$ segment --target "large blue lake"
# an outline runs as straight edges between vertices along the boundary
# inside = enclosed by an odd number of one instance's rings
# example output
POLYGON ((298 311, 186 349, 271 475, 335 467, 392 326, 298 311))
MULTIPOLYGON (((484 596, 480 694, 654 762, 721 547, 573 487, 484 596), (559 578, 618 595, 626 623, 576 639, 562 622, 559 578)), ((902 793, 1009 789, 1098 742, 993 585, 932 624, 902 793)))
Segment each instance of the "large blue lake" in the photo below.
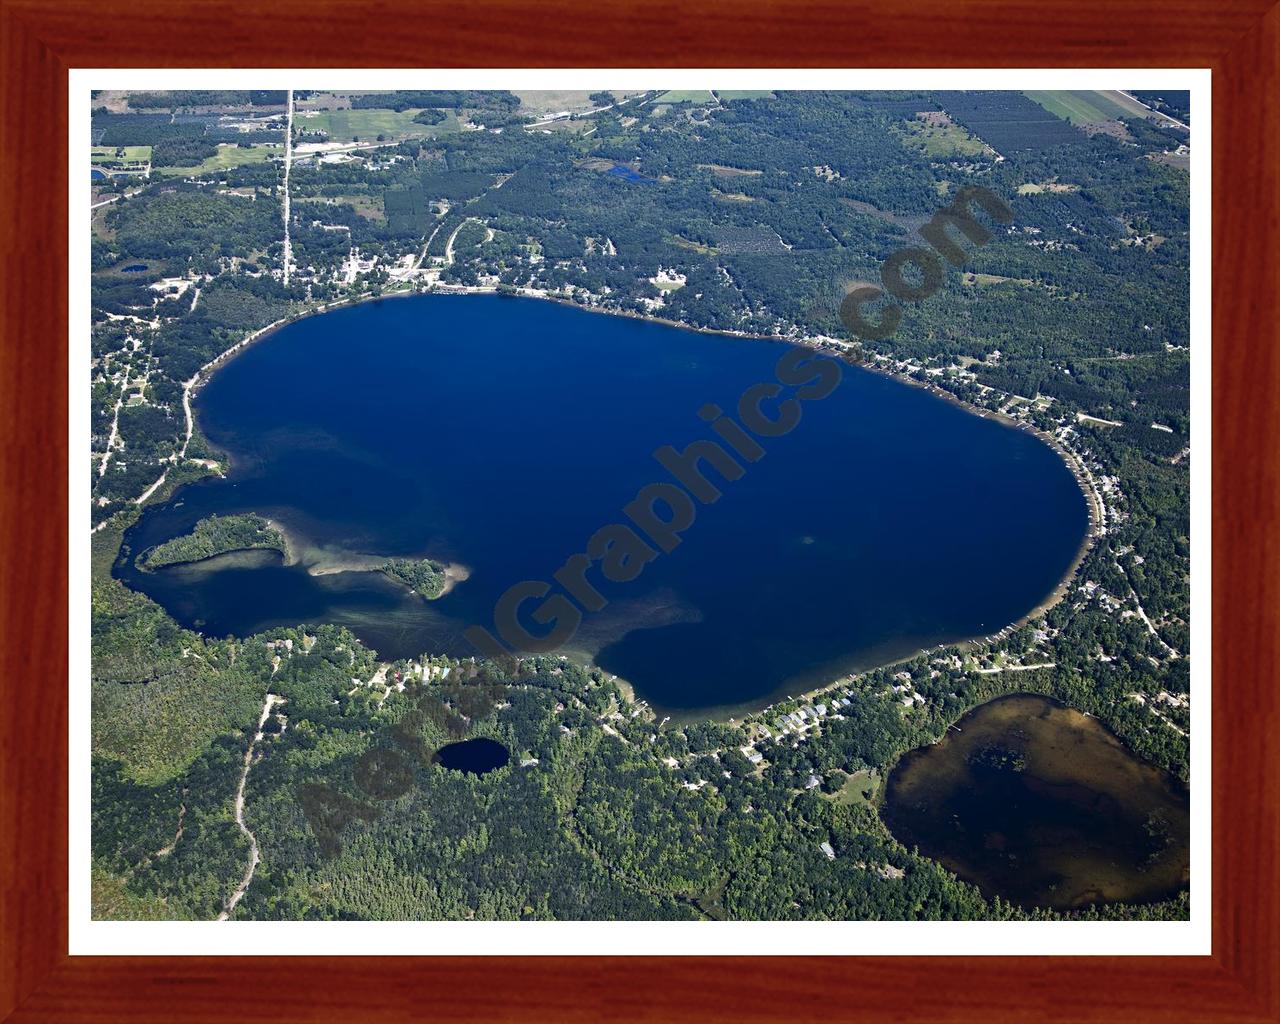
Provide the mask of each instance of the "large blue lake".
MULTIPOLYGON (((671 478, 652 456, 656 448, 713 436, 697 412, 709 402, 731 411, 751 384, 773 380, 780 344, 708 335, 531 300, 486 296, 420 296, 346 308, 290 325, 227 363, 198 395, 197 415, 205 434, 234 460, 229 476, 184 487, 168 503, 149 509, 125 539, 134 554, 185 531, 207 514, 258 511, 287 526, 304 558, 300 565, 263 551, 145 574, 122 558, 116 574, 163 604, 181 623, 210 634, 244 636, 272 625, 331 622, 347 625, 386 659, 432 652, 474 653, 460 633, 473 622, 492 628, 496 598, 518 580, 547 580, 605 524, 626 521, 620 511, 645 484, 671 478), (375 572, 331 570, 370 564, 369 555, 419 555, 467 566, 471 575, 438 601, 425 602, 375 572)), ((1054 588, 1071 563, 1088 526, 1084 498, 1062 460, 1040 440, 885 377, 848 366, 831 396, 804 404, 802 422, 786 436, 761 440, 768 453, 699 512, 680 545, 627 584, 596 583, 610 604, 585 621, 565 649, 625 678, 658 708, 686 712, 747 706, 939 643, 992 632, 1029 611, 1054 588)))

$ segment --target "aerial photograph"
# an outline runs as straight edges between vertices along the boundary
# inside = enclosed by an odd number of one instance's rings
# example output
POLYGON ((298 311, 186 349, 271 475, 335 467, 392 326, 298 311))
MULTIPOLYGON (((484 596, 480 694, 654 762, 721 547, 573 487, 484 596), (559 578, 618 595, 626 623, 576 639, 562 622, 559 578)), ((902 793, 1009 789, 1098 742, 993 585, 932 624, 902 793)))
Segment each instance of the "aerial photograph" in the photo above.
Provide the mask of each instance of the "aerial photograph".
POLYGON ((91 259, 71 282, 90 298, 89 424, 91 500, 72 507, 91 536, 89 653, 91 701, 91 912, 96 921, 1189 921, 1191 901, 1191 101, 1187 90, 669 90, 646 90, 96 90, 91 97, 89 172, 91 259))

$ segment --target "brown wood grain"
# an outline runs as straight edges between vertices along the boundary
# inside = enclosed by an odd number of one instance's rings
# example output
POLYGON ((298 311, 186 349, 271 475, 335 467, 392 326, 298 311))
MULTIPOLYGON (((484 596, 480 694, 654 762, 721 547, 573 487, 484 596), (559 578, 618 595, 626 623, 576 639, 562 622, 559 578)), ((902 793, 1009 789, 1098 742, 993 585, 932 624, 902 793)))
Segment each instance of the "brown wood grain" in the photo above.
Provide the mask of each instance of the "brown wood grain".
POLYGON ((1280 358, 1276 326, 1280 288, 1279 10, 1268 2, 947 0, 701 4, 586 2, 452 4, 365 0, 65 3, 0 1, 0 65, 4 78, 0 144, 0 317, 0 425, 0 1018, 18 1022, 329 1021, 456 1020, 625 1021, 1280 1021, 1277 696, 1280 463, 1280 358), (66 69, 97 66, 616 67, 1208 66, 1214 70, 1213 651, 1214 940, 1212 958, 505 958, 68 958, 66 951, 67 700, 88 700, 88 679, 67 679, 67 290, 66 69))

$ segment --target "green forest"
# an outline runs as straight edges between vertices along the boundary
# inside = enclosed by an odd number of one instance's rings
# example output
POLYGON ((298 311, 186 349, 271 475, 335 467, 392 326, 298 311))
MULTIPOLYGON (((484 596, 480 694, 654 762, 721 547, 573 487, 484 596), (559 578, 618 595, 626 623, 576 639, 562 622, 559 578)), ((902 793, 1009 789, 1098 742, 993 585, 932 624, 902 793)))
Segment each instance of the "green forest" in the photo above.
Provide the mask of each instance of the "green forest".
POLYGON ((389 560, 380 566, 380 571, 389 577, 402 583, 425 599, 434 599, 442 593, 447 580, 445 573, 442 567, 428 559, 416 559, 398 558, 389 560))
POLYGON ((280 531, 260 516, 250 513, 221 516, 214 514, 198 522, 189 534, 167 541, 148 550, 139 560, 141 567, 155 569, 170 565, 197 561, 234 551, 256 549, 274 549, 284 553, 287 549, 286 542, 280 531))

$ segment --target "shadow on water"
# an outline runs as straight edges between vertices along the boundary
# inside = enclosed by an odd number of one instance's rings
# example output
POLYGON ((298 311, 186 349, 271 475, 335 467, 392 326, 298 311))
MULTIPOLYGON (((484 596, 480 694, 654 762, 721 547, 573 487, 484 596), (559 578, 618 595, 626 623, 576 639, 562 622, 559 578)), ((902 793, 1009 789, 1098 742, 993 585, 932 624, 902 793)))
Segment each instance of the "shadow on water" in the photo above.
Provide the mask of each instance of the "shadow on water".
POLYGON ((1151 903, 1177 894, 1189 881, 1189 792, 1182 782, 1136 757, 1099 721, 1042 696, 1015 695, 999 698, 968 712, 939 743, 906 754, 889 776, 882 816, 894 836, 979 886, 988 897, 997 895, 1022 906, 1070 909, 1111 902, 1151 903))

